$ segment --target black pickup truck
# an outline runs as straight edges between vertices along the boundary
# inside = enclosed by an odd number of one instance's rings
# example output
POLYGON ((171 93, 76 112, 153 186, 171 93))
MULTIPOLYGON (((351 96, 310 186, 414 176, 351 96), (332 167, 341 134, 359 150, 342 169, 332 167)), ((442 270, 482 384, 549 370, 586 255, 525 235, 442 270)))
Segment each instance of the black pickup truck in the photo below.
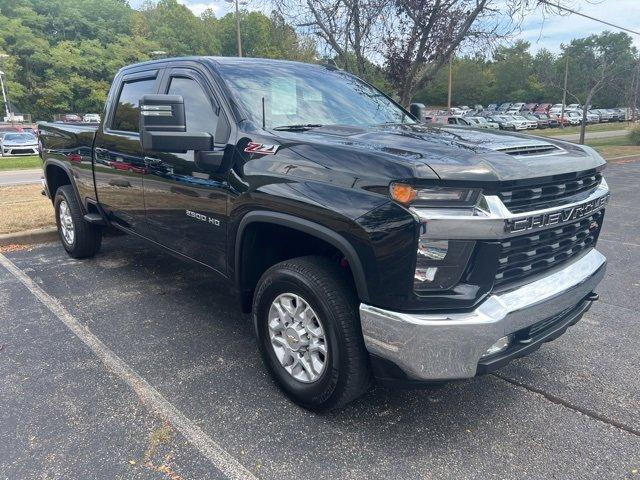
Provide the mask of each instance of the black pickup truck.
POLYGON ((90 257, 99 251, 103 228, 118 228, 218 273, 233 284, 245 311, 252 312, 259 348, 270 374, 289 397, 304 407, 319 410, 338 408, 362 394, 374 379, 388 384, 419 385, 487 373, 561 335, 584 314, 598 295, 593 291, 604 275, 606 258, 595 249, 610 191, 602 175, 605 161, 590 147, 516 134, 417 123, 409 113, 373 87, 336 67, 257 59, 190 57, 154 61, 125 67, 115 77, 99 127, 41 123, 39 146, 44 166, 44 191, 53 201, 62 245, 73 258, 90 257))

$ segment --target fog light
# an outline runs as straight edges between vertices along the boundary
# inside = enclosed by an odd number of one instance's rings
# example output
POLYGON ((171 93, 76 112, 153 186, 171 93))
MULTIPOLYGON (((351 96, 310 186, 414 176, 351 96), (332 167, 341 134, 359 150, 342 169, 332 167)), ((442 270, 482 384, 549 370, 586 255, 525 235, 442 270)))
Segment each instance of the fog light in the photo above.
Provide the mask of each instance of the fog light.
POLYGON ((506 350, 509 345, 511 340, 511 336, 504 336, 499 339, 492 345, 487 350, 482 356, 482 358, 490 356, 501 352, 506 350))

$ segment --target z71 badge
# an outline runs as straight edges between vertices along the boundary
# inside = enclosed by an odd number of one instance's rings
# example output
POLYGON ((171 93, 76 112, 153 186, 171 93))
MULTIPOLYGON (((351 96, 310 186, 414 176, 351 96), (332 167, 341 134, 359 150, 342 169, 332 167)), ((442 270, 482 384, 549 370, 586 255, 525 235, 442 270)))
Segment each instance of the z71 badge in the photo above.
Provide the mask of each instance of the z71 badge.
POLYGON ((566 208, 552 212, 520 218, 508 220, 505 221, 505 230, 510 233, 518 233, 538 228, 542 228, 564 223, 581 218, 603 207, 609 199, 610 195, 607 194, 595 200, 572 207, 566 208))
POLYGON ((276 153, 280 145, 271 145, 261 144, 253 142, 249 142, 247 146, 245 147, 244 152, 249 153, 255 153, 259 154, 272 155, 276 153))

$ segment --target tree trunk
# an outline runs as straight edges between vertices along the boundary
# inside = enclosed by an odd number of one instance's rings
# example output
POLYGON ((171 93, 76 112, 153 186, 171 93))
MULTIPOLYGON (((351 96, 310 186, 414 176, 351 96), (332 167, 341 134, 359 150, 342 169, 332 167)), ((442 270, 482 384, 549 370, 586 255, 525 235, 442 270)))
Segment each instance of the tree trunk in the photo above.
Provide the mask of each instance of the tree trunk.
POLYGON ((587 121, 587 112, 588 102, 585 102, 584 106, 583 104, 582 121, 580 131, 579 144, 583 145, 585 140, 585 136, 587 121))
POLYGON ((587 96, 583 105, 583 109, 582 122, 580 130, 579 144, 583 145, 585 141, 585 137, 587 121, 587 115, 588 107, 590 104, 598 84, 597 84, 588 92, 587 96))

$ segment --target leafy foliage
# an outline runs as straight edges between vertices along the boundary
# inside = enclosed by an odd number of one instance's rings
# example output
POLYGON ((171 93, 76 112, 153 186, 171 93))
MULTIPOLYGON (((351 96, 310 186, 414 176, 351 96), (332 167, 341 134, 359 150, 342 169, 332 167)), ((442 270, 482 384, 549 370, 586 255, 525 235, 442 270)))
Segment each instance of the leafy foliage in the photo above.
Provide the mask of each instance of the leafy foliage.
MULTIPOLYGON (((34 119, 51 119, 54 114, 66 112, 82 113, 102 111, 111 80, 119 69, 128 64, 151 59, 154 52, 165 52, 166 56, 199 55, 236 55, 235 22, 233 13, 217 19, 210 9, 198 17, 175 0, 149 1, 137 12, 123 0, 0 0, 0 52, 10 55, 1 61, 1 69, 6 72, 9 96, 15 112, 32 114, 34 119)), ((315 42, 307 37, 301 37, 277 14, 270 17, 258 12, 242 12, 242 29, 243 49, 246 55, 297 60, 315 62, 315 42)))
MULTIPOLYGON (((497 47, 491 60, 480 56, 465 56, 454 59, 452 93, 454 105, 465 105, 514 102, 560 103, 562 95, 566 56, 569 56, 568 92, 567 103, 586 103, 587 93, 598 79, 604 78, 588 101, 596 107, 628 106, 631 94, 633 70, 638 54, 627 34, 606 32, 581 39, 576 39, 565 46, 558 56, 543 48, 532 56, 529 42, 519 41, 510 46, 497 47)), ((445 105, 447 101, 448 69, 442 69, 429 85, 416 93, 414 101, 432 105, 445 105)))

